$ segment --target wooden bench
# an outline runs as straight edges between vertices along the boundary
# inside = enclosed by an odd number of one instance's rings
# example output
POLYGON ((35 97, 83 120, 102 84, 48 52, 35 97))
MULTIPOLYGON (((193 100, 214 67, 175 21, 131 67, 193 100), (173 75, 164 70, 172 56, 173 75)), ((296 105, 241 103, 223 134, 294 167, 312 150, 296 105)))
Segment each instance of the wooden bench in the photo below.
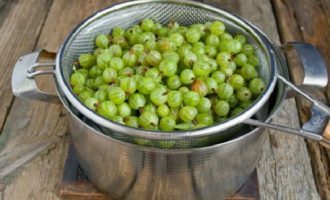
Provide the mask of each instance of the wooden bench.
MULTIPOLYGON (((59 199, 59 192, 61 184, 65 159, 67 155, 69 143, 69 134, 65 109, 60 105, 29 101, 13 97, 10 86, 12 67, 20 55, 42 48, 55 53, 66 36, 80 21, 92 13, 100 9, 120 1, 116 0, 28 0, 0 0, 0 89, 0 132, 0 200, 47 199, 59 199)), ((330 151, 316 143, 299 137, 267 129, 264 134, 268 134, 267 141, 264 145, 262 157, 256 169, 259 186, 259 199, 330 199, 330 172, 329 168, 330 158, 330 151)), ((251 21, 266 33, 278 44, 290 41, 303 41, 310 42, 318 47, 324 56, 326 62, 330 67, 330 0, 285 0, 204 0, 203 2, 231 11, 251 21)), ((298 128, 300 123, 308 120, 308 105, 298 99, 299 112, 297 112, 296 102, 292 99, 285 102, 272 122, 298 128)), ((294 56, 289 55, 288 59, 292 78, 298 84, 301 80, 302 70, 294 56)), ((41 87, 50 91, 54 90, 52 81, 47 77, 43 77, 38 81, 41 87)), ((321 97, 330 98, 330 86, 327 90, 317 93, 321 97)))

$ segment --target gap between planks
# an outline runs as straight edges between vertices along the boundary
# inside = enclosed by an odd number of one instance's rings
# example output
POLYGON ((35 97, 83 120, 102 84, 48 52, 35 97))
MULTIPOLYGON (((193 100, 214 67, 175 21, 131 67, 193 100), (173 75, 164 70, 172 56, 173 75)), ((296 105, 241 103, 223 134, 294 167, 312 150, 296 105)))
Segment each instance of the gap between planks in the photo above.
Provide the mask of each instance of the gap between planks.
MULTIPOLYGON (((286 1, 272 0, 277 15, 278 23, 281 33, 283 42, 294 41, 303 41, 311 43, 317 47, 323 56, 328 67, 328 74, 330 74, 330 56, 326 56, 330 54, 330 41, 329 37, 330 31, 330 2, 323 0, 316 0, 312 1, 306 0, 301 0, 298 5, 295 1, 290 0, 286 1)), ((318 143, 311 141, 307 141, 316 183, 318 190, 322 199, 330 199, 330 172, 329 168, 330 162, 330 150, 323 147, 318 143)), ((290 66, 290 70, 292 75, 292 79, 296 84, 301 82, 303 70, 296 55, 288 54, 288 62, 290 66)), ((301 123, 306 122, 310 116, 310 112, 309 112, 311 105, 302 98, 297 98, 301 123)), ((324 100, 328 99, 328 104, 329 102, 330 87, 328 83, 328 90, 322 92, 313 90, 313 95, 318 98, 324 100)))
MULTIPOLYGON (((317 192, 316 195, 313 184, 313 178, 309 172, 310 166, 305 162, 299 163, 300 161, 309 160, 304 141, 293 136, 289 136, 273 131, 269 131, 272 135, 271 140, 265 144, 264 153, 258 167, 259 181, 264 182, 261 193, 262 199, 271 199, 279 197, 290 197, 293 199, 303 199, 308 197, 302 196, 298 191, 302 189, 317 199, 317 192), (296 171, 292 171, 293 167, 289 165, 296 166, 298 162, 301 166, 296 171), (291 187, 287 188, 286 183, 294 183, 291 187), (304 178, 298 173, 307 174, 304 178), (300 158, 295 160, 294 155, 300 158), (286 174, 287 171, 294 174, 286 174), (305 180, 308 184, 302 184, 305 180), (287 160, 282 158, 288 156, 287 160), (299 183, 297 187, 293 185, 299 183), (294 147, 290 148, 292 144, 294 147)), ((73 26, 90 13, 95 11, 111 3, 110 1, 92 1, 81 3, 81 1, 69 1, 59 0, 54 2, 51 9, 39 40, 37 47, 43 47, 49 50, 56 51, 66 34, 70 31, 73 26), (66 21, 68 24, 59 24, 58 21, 66 21), (76 8, 80 12, 73 12, 76 8)), ((237 1, 224 1, 224 6, 228 5, 228 9, 246 17, 261 27, 273 37, 273 39, 278 40, 276 29, 275 20, 272 14, 270 2, 266 0, 259 0, 253 3, 241 0, 237 1)), ((39 115, 45 116, 49 109, 55 111, 48 116, 57 119, 56 113, 59 114, 59 106, 51 106, 47 105, 28 116, 34 119, 38 119, 39 115)), ((289 112, 296 106, 292 100, 286 107, 288 110, 282 108, 283 118, 288 119, 287 112, 293 113, 293 117, 297 118, 294 112, 289 112)), ((37 102, 35 103, 23 104, 29 112, 39 107, 41 103, 37 102)), ((23 173, 30 174, 37 161, 33 161, 23 173)), ((27 180, 17 181, 16 193, 19 193, 22 189, 21 185, 29 186, 22 183, 27 180)), ((48 173, 55 169, 57 173, 61 165, 57 162, 54 167, 49 169, 48 173)), ((56 126, 51 126, 49 135, 56 135, 56 126)), ((24 194, 30 194, 35 192, 31 187, 27 187, 24 194)), ((35 199, 42 199, 42 196, 35 195, 35 199)), ((24 116, 15 120, 24 120, 27 116, 24 116)), ((48 180, 56 185, 56 179, 48 180)), ((214 0, 213 4, 222 5, 219 2, 214 0)), ((6 195, 8 191, 10 187, 12 188, 15 183, 5 190, 6 195)), ((49 191, 55 192, 56 188, 49 188, 49 191)), ((43 80, 42 85, 47 85, 47 80, 43 80)), ((298 125, 293 119, 292 125, 298 125)), ((63 126, 61 119, 58 125, 63 126)), ((32 128, 31 133, 38 131, 32 128)), ((21 100, 17 100, 19 106, 21 100)), ((55 158, 60 155, 59 153, 55 158)))

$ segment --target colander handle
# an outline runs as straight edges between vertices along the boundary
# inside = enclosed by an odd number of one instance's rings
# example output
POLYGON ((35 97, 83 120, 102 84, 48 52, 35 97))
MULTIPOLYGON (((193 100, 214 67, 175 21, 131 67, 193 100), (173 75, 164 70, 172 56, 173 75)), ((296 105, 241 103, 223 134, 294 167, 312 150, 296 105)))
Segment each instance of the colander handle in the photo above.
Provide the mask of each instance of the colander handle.
MULTIPOLYGON (((280 48, 285 51, 295 49, 297 52, 301 62, 304 69, 304 74, 305 72, 304 79, 302 85, 306 86, 323 87, 327 86, 328 80, 327 67, 322 56, 316 47, 312 45, 307 43, 293 42, 289 42, 280 48)), ((322 102, 313 97, 305 92, 300 88, 284 77, 278 74, 279 81, 280 80, 291 88, 292 91, 302 96, 309 101, 313 103, 315 107, 316 107, 321 111, 323 111, 326 115, 330 116, 330 108, 322 102)), ((282 65, 284 65, 284 61, 282 61, 282 65)))
MULTIPOLYGON (((304 77, 302 85, 305 86, 313 86, 313 90, 316 87, 323 87, 327 86, 328 80, 327 68, 325 62, 320 53, 316 47, 310 44, 306 43, 295 42, 291 42, 286 44, 281 47, 284 51, 295 49, 297 52, 301 62, 304 69, 304 77)), ((310 120, 302 126, 302 130, 307 131, 316 132, 322 135, 323 131, 323 136, 329 143, 330 139, 330 125, 329 121, 330 113, 330 108, 325 104, 319 100, 312 96, 308 94, 303 90, 299 87, 295 85, 288 80, 281 76, 279 76, 279 79, 290 87, 292 91, 302 96, 313 104, 310 120)), ((321 100, 325 101, 325 97, 321 100)))
POLYGON ((302 64, 304 71, 304 75, 302 85, 307 86, 322 87, 320 88, 327 86, 328 80, 327 69, 326 65, 322 56, 316 47, 311 44, 307 43, 295 42, 288 42, 280 47, 282 51, 287 52, 295 49, 298 54, 300 61, 302 64))
POLYGON ((315 107, 313 107, 312 112, 312 116, 310 120, 305 124, 303 126, 301 129, 296 129, 276 124, 263 122, 258 120, 252 119, 248 119, 244 120, 244 123, 249 125, 272 129, 277 130, 284 132, 293 134, 321 142, 327 144, 326 148, 327 147, 330 148, 330 124, 328 121, 328 117, 325 115, 315 107))
POLYGON ((33 100, 37 100, 44 101, 50 103, 60 103, 58 96, 50 94, 44 92, 39 89, 34 78, 39 75, 48 74, 54 74, 54 69, 55 63, 36 63, 39 57, 42 52, 46 52, 45 50, 41 50, 23 56, 19 58, 14 67, 12 75, 12 90, 14 95, 26 99, 33 100))
MULTIPOLYGON (((325 147, 330 148, 330 125, 329 121, 330 113, 330 108, 322 102, 311 96, 295 85, 283 76, 278 75, 279 80, 280 80, 291 88, 295 92, 301 95, 308 100, 313 103, 312 112, 310 120, 304 124, 300 130, 295 129, 271 123, 267 123, 253 119, 248 119, 243 122, 250 125, 273 129, 297 135, 307 138, 319 141, 322 143, 326 143, 325 147)), ((328 77, 325 63, 320 53, 313 45, 304 43, 291 42, 283 46, 282 49, 286 50, 294 48, 298 53, 302 64, 304 68, 305 74, 303 85, 318 87, 325 87, 328 82, 328 77)), ((284 63, 282 60, 282 65, 284 63)))
POLYGON ((278 77, 281 81, 287 85, 294 91, 299 94, 306 99, 312 103, 316 107, 321 111, 325 113, 326 115, 330 117, 330 109, 327 105, 308 94, 298 87, 284 77, 280 75, 278 75, 278 77))

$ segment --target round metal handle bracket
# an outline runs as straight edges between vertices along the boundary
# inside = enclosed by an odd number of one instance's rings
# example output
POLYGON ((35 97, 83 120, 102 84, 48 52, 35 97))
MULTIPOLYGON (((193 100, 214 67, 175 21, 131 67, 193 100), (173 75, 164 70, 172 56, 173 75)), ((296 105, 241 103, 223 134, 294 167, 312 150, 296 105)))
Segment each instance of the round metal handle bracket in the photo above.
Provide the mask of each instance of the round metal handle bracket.
POLYGON ((302 85, 307 86, 322 87, 320 88, 327 86, 328 80, 327 69, 326 65, 322 56, 316 47, 312 45, 307 43, 295 42, 290 42, 288 43, 283 45, 279 48, 285 52, 295 49, 298 54, 299 58, 304 70, 304 76, 302 85))
POLYGON ((14 95, 22 98, 36 100, 44 101, 50 103, 60 103, 58 96, 46 93, 40 90, 37 85, 34 78, 39 75, 46 74, 54 74, 54 69, 55 63, 37 63, 39 56, 44 50, 40 50, 20 57, 14 67, 12 75, 12 88, 14 95))
POLYGON ((27 73, 27 77, 29 78, 33 78, 38 75, 47 74, 54 74, 54 69, 55 63, 36 63, 32 65, 28 68, 27 73), (52 67, 49 69, 39 69, 37 68, 42 68, 44 67, 52 67))
MULTIPOLYGON (((292 48, 296 50, 302 63, 304 70, 304 78, 303 85, 310 85, 312 86, 323 87, 327 85, 328 81, 327 67, 320 53, 315 46, 305 43, 291 42, 287 44, 282 46, 282 49, 287 50, 292 49, 292 48)), ((330 109, 327 105, 308 94, 285 78, 279 75, 278 78, 287 85, 291 88, 291 90, 300 95, 309 101, 313 103, 311 119, 302 126, 302 131, 312 132, 317 134, 322 135, 325 127, 328 122, 330 115, 330 109)), ((323 140, 329 143, 329 140, 324 135, 323 140)))

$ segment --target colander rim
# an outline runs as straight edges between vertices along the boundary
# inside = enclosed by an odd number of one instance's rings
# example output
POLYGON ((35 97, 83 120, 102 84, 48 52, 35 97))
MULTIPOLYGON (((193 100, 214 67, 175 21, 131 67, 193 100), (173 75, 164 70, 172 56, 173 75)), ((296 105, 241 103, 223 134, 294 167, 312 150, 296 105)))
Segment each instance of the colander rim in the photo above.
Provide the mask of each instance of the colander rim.
POLYGON ((262 31, 246 20, 236 15, 224 10, 199 2, 184 0, 136 0, 138 1, 133 1, 115 4, 110 6, 91 15, 78 24, 74 30, 70 33, 61 46, 56 57, 55 79, 58 84, 60 89, 73 106, 77 108, 81 113, 96 123, 104 127, 119 133, 135 137, 139 137, 147 139, 160 140, 168 140, 189 139, 206 136, 226 130, 236 125, 253 116, 267 101, 275 87, 277 79, 277 71, 274 52, 272 50, 272 42, 262 31), (166 132, 162 131, 148 130, 130 127, 111 121, 99 115, 90 109, 83 105, 83 103, 72 93, 70 85, 64 80, 61 68, 61 61, 63 57, 64 51, 70 40, 87 24, 107 13, 112 12, 118 9, 122 9, 126 7, 149 3, 153 3, 158 2, 182 4, 193 6, 201 7, 205 9, 210 10, 219 14, 225 16, 242 24, 257 36, 264 46, 269 60, 270 72, 268 83, 264 92, 254 101, 253 105, 246 109, 240 114, 223 122, 199 129, 180 131, 166 132))

